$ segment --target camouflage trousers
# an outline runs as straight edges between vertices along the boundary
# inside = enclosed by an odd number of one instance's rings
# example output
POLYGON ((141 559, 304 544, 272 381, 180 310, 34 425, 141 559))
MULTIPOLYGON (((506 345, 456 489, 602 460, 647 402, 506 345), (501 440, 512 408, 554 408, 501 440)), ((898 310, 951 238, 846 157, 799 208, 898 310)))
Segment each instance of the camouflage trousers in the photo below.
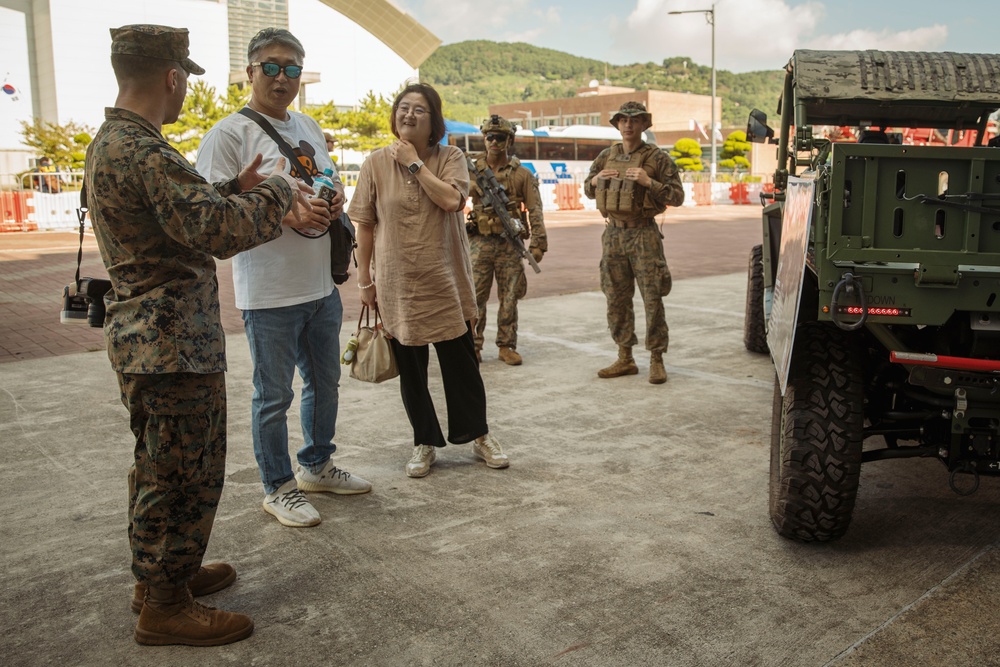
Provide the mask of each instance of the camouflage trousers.
POLYGON ((181 373, 150 375, 118 373, 122 401, 130 415, 130 427, 135 437, 134 462, 129 474, 129 538, 133 556, 132 571, 137 580, 155 586, 175 586, 185 583, 198 571, 207 547, 224 482, 226 451, 226 393, 224 372, 208 374, 181 373))
POLYGON ((600 267, 601 288, 607 299, 607 319, 613 340, 620 346, 632 347, 637 344, 633 299, 636 283, 643 299, 646 324, 645 347, 652 352, 666 353, 669 342, 669 331, 665 318, 662 298, 670 292, 672 279, 664 254, 662 238, 657 227, 653 223, 645 226, 631 229, 620 228, 608 225, 602 236, 602 257, 600 267))
POLYGON ((478 311, 478 317, 474 338, 476 349, 483 348, 488 301, 496 275, 498 305, 496 346, 516 348, 518 319, 517 302, 526 295, 527 283, 522 259, 513 245, 503 235, 470 235, 470 250, 478 311))

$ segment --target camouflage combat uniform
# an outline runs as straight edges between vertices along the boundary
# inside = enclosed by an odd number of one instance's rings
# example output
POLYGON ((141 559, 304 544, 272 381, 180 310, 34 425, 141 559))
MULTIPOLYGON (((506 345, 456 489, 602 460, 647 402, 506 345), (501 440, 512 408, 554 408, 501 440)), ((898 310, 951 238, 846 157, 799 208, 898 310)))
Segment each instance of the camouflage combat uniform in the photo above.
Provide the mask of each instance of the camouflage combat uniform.
POLYGON ((599 195, 591 180, 604 169, 619 169, 619 177, 624 176, 625 167, 641 165, 654 182, 648 189, 635 185, 637 203, 633 212, 603 211, 608 222, 602 237, 602 257, 600 266, 601 286, 607 300, 607 318, 613 340, 622 348, 632 348, 636 343, 633 302, 636 282, 644 303, 646 323, 645 348, 653 353, 666 353, 669 341, 669 331, 665 319, 662 298, 670 292, 672 280, 665 258, 661 235, 653 217, 663 212, 667 206, 680 206, 684 200, 684 191, 676 166, 669 156, 655 146, 644 143, 630 155, 624 155, 621 142, 603 151, 595 160, 585 182, 585 195, 594 200, 599 195))
POLYGON ((92 223, 113 288, 106 296, 105 334, 111 363, 118 376, 122 402, 129 411, 131 430, 135 436, 134 463, 129 475, 129 533, 136 579, 154 586, 176 586, 188 580, 200 568, 223 485, 226 445, 225 347, 213 256, 224 258, 281 236, 281 219, 290 208, 292 196, 288 183, 274 176, 243 195, 235 178, 224 184, 209 185, 147 120, 128 110, 112 108, 87 152, 85 184, 92 223))
MULTIPOLYGON (((476 183, 475 174, 470 173, 471 193, 473 208, 467 228, 469 233, 470 253, 476 290, 478 317, 474 338, 476 349, 482 350, 488 302, 495 274, 499 304, 497 316, 496 346, 516 349, 518 320, 517 301, 526 295, 527 283, 522 256, 503 234, 502 223, 489 207, 481 203, 482 192, 476 183)), ((524 219, 523 207, 527 212, 528 225, 524 225, 526 233, 530 233, 529 249, 533 247, 547 253, 548 245, 537 178, 529 170, 521 165, 517 157, 510 157, 508 164, 494 171, 498 182, 503 186, 511 203, 508 210, 512 218, 524 219)), ((475 160, 476 168, 481 171, 488 167, 485 155, 475 160)))

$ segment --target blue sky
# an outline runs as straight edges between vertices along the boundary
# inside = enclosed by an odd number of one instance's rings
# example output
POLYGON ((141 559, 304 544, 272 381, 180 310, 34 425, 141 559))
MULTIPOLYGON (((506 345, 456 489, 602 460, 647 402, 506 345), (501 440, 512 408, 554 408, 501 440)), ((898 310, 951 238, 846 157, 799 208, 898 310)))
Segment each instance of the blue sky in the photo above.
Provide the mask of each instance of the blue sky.
MULTIPOLYGON (((716 0, 716 67, 736 72, 781 68, 795 48, 913 50, 996 53, 1000 46, 996 15, 983 0, 751 0, 716 0)), ((614 63, 659 62, 671 56, 688 56, 701 65, 711 64, 711 29, 702 14, 668 16, 670 10, 709 9, 712 0, 502 0, 494 3, 480 0, 392 0, 448 44, 469 39, 522 42, 614 63)))

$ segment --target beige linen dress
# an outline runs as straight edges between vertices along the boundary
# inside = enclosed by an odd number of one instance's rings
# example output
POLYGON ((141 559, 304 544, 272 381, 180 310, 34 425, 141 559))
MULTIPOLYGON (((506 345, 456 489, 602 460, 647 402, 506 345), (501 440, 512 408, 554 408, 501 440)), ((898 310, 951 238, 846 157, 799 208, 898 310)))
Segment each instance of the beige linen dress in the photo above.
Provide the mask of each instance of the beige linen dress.
MULTIPOLYGON (((416 177, 391 157, 384 147, 372 153, 362 166, 356 189, 349 206, 349 214, 354 224, 374 226, 373 266, 378 305, 386 331, 404 345, 417 346, 455 339, 467 332, 466 322, 475 318, 477 311, 463 211, 448 212, 437 206, 423 190, 416 177)), ((463 153, 456 147, 437 145, 424 161, 424 168, 456 188, 465 202, 469 189, 469 171, 463 153)))

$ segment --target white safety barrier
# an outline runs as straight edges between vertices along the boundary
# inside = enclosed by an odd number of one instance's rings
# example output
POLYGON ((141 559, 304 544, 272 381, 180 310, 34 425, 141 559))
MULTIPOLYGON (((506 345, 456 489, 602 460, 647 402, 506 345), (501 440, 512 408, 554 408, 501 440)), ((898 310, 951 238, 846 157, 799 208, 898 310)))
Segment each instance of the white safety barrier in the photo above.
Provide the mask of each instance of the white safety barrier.
POLYGON ((56 230, 77 228, 79 223, 76 211, 80 203, 80 191, 71 191, 55 194, 35 192, 30 193, 26 199, 28 221, 36 226, 38 230, 56 230))
MULTIPOLYGON (((79 191, 71 191, 55 194, 26 191, 10 195, 20 195, 24 201, 23 210, 14 205, 4 207, 3 224, 0 231, 16 231, 25 229, 52 230, 77 229, 78 223, 76 210, 79 205, 79 191)), ((760 183, 703 182, 699 183, 684 182, 685 199, 684 206, 759 204, 761 192, 769 191, 770 187, 760 183)), ((539 177, 539 189, 543 207, 545 211, 566 210, 596 210, 596 201, 584 195, 584 180, 587 174, 567 174, 541 173, 539 177)), ((356 188, 353 184, 345 186, 345 193, 349 202, 356 188)))

